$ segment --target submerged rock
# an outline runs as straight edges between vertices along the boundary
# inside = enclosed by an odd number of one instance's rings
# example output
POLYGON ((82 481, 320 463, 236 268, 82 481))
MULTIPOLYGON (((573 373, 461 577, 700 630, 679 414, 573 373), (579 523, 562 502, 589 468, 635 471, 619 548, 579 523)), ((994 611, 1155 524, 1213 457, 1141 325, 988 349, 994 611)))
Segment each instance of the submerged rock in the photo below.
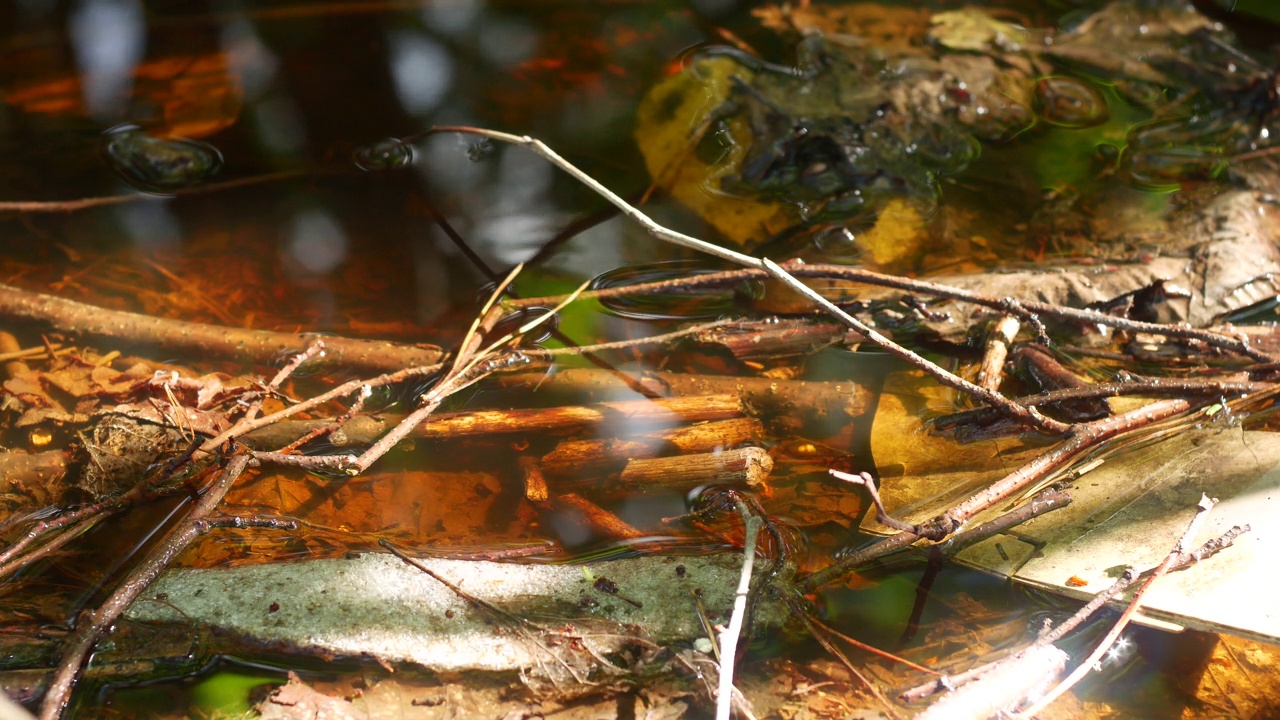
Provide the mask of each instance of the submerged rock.
MULTIPOLYGON (((723 623, 731 609, 743 558, 738 553, 698 557, 645 557, 579 565, 538 565, 422 558, 421 564, 503 614, 483 611, 437 580, 389 554, 366 554, 355 558, 213 569, 168 570, 128 612, 127 618, 138 621, 184 623, 224 631, 255 644, 326 656, 374 657, 387 662, 413 663, 436 671, 500 671, 568 667, 588 673, 598 668, 600 658, 636 645, 690 643, 706 635, 697 612, 698 602, 723 623), (617 585, 615 595, 596 588, 617 585)), ((780 623, 782 612, 776 601, 767 600, 757 609, 756 622, 761 626, 780 623)))

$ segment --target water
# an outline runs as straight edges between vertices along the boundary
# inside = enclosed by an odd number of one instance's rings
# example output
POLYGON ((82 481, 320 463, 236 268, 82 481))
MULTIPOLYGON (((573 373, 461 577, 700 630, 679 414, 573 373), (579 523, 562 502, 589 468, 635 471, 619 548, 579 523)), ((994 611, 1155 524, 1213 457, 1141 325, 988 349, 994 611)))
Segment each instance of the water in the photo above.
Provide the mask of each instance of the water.
MULTIPOLYGON (((69 7, 33 1, 0 8, 0 157, 0 200, 41 203, 0 212, 2 282, 110 308, 237 327, 455 345, 479 309, 484 290, 519 262, 531 263, 513 287, 526 298, 564 292, 623 265, 686 258, 620 218, 600 215, 604 202, 538 157, 455 133, 421 136, 429 125, 471 125, 539 137, 619 195, 638 199, 651 181, 631 128, 642 93, 677 70, 683 53, 697 44, 737 36, 783 64, 791 58, 737 3, 564 3, 482 2, 222 5, 194 10, 182 4, 91 0, 69 7)), ((558 547, 593 553, 608 544, 569 515, 539 515, 510 483, 517 454, 547 453, 555 442, 539 437, 504 442, 414 440, 391 454, 365 483, 294 472, 271 474, 237 489, 228 499, 227 512, 281 514, 307 521, 298 530, 237 530, 192 550, 184 564, 218 565, 337 555, 374 548, 378 537, 466 552, 503 548, 564 558, 558 547)), ((177 500, 92 530, 74 547, 7 588, 3 625, 24 637, 36 626, 57 637, 78 609, 92 605, 171 513, 177 500)), ((839 462, 870 463, 866 426, 775 428, 764 441, 789 458, 787 520, 804 530, 794 547, 802 565, 819 567, 837 547, 858 541, 853 520, 863 509, 822 478, 826 466, 839 462)), ((1038 601, 977 573, 948 567, 918 622, 920 648, 966 626, 1022 638, 1038 601)), ((918 566, 907 562, 820 597, 824 621, 862 639, 896 649, 909 626, 918 566)), ((617 340, 671 328, 654 320, 722 317, 751 311, 761 288, 703 298, 661 298, 656 306, 613 306, 614 316, 578 306, 561 312, 556 330, 580 343, 617 340)), ((154 688, 83 695, 82 715, 243 710, 247 690, 268 675, 224 669, 154 688)), ((1164 636, 1138 630, 1147 664, 1094 692, 1132 718, 1174 707, 1164 636)), ((1222 150, 1183 143, 1127 158, 1126 172, 1163 194, 1187 174, 1210 177, 1219 172, 1222 150)), ((482 385, 452 400, 448 409, 575 403, 641 395, 621 389, 528 394, 537 377, 511 387, 482 385)), ((636 367, 745 373, 762 369, 712 352, 658 356, 635 351, 636 367)), ((608 506, 638 526, 681 513, 697 501, 692 488, 608 506)), ((1040 182, 1082 176, 1095 167, 1091 140, 1070 147, 1073 165, 1046 161, 1034 178, 1015 178, 1019 193, 1038 194, 1040 182)), ((828 355, 809 368, 809 378, 879 377, 874 359, 828 355)), ((712 234, 712 225, 666 197, 654 197, 645 211, 691 235, 712 234)), ((233 375, 246 369, 235 363, 127 347, 124 351, 233 375)), ((415 384, 380 396, 378 411, 401 412, 424 387, 415 384)), ((1013 8, 1041 24, 1060 10, 1046 3, 1019 3, 1013 8)), ((1040 101, 1056 110, 1077 110, 1075 96, 1062 99, 1046 85, 1040 101)), ((175 667, 193 674, 215 653, 213 644, 175 667)), ((759 651, 821 660, 811 644, 759 651)), ((1082 128, 1107 119, 1097 109, 1056 124, 1082 128)), ((663 277, 661 270, 614 272, 601 282, 663 277)), ((30 433, 9 429, 5 445, 31 447, 30 433)), ((1086 84, 1084 99, 1115 103, 1115 95, 1086 84)), ((176 670, 163 666, 151 674, 111 682, 157 681, 176 670)), ((1187 133, 1153 125, 1132 130, 1152 143, 1159 132, 1187 133)), ((344 378, 302 378, 301 394, 344 378)), ((657 533, 648 540, 659 547, 691 542, 657 533)), ((40 345, 38 329, 19 330, 23 346, 40 345)), ((972 170, 976 177, 1000 162, 984 156, 972 170)), ((844 243, 844 236, 822 235, 817 250, 844 243)), ((983 194, 960 183, 941 192, 983 194)), ((74 442, 63 433, 48 448, 74 442)))

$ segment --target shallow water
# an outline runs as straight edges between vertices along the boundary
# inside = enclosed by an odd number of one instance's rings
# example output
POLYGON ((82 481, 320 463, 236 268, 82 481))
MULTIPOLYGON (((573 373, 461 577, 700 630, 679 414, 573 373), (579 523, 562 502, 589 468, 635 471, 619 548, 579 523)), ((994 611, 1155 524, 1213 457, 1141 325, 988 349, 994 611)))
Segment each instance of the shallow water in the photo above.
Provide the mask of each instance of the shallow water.
MULTIPOLYGON (((735 37, 781 63, 790 60, 778 41, 735 2, 417 2, 214 4, 196 10, 182 4, 92 0, 69 7, 31 0, 0 9, 0 201, 40 203, 0 212, 0 282, 98 305, 184 320, 281 331, 305 330, 451 346, 463 335, 492 284, 517 263, 530 263, 514 286, 523 296, 553 295, 627 264, 687 258, 621 218, 602 213, 606 203, 538 157, 454 133, 421 137, 431 125, 471 125, 539 137, 619 195, 638 199, 652 182, 631 133, 637 106, 645 90, 678 70, 691 48, 735 37)), ((237 532, 233 542, 208 543, 183 562, 210 565, 333 555, 372 548, 380 532, 422 545, 555 548, 594 553, 604 544, 571 515, 538 515, 498 480, 526 448, 419 441, 387 458, 369 483, 340 485, 327 478, 287 473, 258 480, 228 497, 229 511, 279 514, 307 520, 309 530, 277 536, 237 532), (432 493, 435 486, 466 486, 465 496, 432 493)), ((948 567, 918 621, 917 639, 905 639, 922 564, 906 561, 821 597, 824 620, 865 641, 900 651, 962 631, 1014 626, 1009 638, 1023 637, 1038 613, 1068 614, 1058 601, 1039 599, 978 573, 948 567)), ((78 555, 58 559, 22 577, 7 625, 24 616, 57 628, 95 599, 174 508, 165 506, 91 532, 78 555)), ((115 691, 81 702, 82 715, 186 714, 243 708, 246 687, 265 677, 216 664, 213 671, 157 688, 115 691)), ((670 328, 654 321, 753 312, 758 287, 700 302, 674 298, 657 307, 571 310, 561 314, 559 330, 581 343, 615 340, 670 328)), ((1179 707, 1171 639, 1153 630, 1134 630, 1142 658, 1125 673, 1082 690, 1083 696, 1118 707, 1121 717, 1158 717, 1179 707)), ((825 429, 821 442, 782 431, 758 439, 796 463, 790 492, 830 497, 844 491, 823 481, 822 469, 852 454, 857 467, 870 465, 866 426, 825 429)), ((790 504, 799 560, 809 568, 862 539, 853 529, 861 502, 827 500, 790 504)), ((530 395, 526 387, 483 386, 451 401, 451 409, 594 401, 594 394, 530 395)), ((619 500, 610 508, 638 527, 687 511, 685 492, 619 500)), ((875 384, 885 368, 833 352, 812 364, 806 377, 875 384)), ((707 222, 660 195, 644 206, 656 219, 694 235, 715 235, 707 222)), ((1065 12, 1053 3, 1000 4, 1038 24, 1065 12)), ((636 357, 638 364, 717 370, 713 359, 636 357)), ((822 657, 809 643, 760 648, 759 656, 822 657)), ((153 357, 234 374, 247 368, 197 357, 153 357)), ((413 389, 376 399, 388 410, 402 409, 413 389)), ((998 153, 972 168, 978 178, 1002 162, 998 153)), ((697 544, 654 531, 653 545, 697 544)), ((32 438, 10 429, 5 443, 25 447, 32 438)), ((40 344, 38 329, 17 332, 24 345, 40 344)), ((658 277, 662 270, 625 270, 623 275, 658 277)), ((960 183, 944 192, 983 194, 960 183)), ((1064 142, 1052 150, 1067 155, 1080 147, 1064 142)), ((725 546, 715 537, 700 550, 725 546)), ((1039 185, 1015 190, 1039 196, 1039 185)))

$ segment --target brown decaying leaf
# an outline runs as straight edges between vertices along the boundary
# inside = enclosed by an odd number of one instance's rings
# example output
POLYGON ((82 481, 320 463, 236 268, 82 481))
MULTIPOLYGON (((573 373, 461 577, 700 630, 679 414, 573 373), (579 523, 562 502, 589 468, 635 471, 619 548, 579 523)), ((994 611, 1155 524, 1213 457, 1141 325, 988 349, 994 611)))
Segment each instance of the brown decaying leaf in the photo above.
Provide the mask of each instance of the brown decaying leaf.
MULTIPOLYGON (((441 545, 489 546, 529 539, 529 523, 537 517, 516 508, 490 523, 489 516, 503 495, 499 479, 484 472, 439 472, 407 471, 372 473, 357 480, 278 472, 232 490, 226 498, 226 510, 238 514, 304 518, 307 524, 295 534, 312 550, 311 557, 337 557, 352 548, 366 548, 377 544, 372 534, 394 537, 410 547, 441 545)), ((243 544, 264 534, 261 530, 236 531, 237 542, 226 542, 226 535, 204 541, 186 558, 190 565, 206 567, 268 561, 296 553, 296 548, 267 544, 265 554, 247 553, 243 544)))

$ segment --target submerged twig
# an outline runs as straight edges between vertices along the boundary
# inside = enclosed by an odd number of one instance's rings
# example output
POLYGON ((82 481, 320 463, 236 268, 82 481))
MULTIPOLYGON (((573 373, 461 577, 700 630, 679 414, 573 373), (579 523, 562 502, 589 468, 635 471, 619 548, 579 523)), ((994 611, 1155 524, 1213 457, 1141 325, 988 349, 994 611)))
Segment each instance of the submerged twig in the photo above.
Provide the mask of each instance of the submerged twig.
POLYGON ((1187 552, 1188 547, 1207 518, 1209 512, 1218 501, 1202 495, 1195 514, 1173 549, 1149 575, 1143 584, 1137 589, 1125 610, 1090 655, 1075 668, 1068 676, 1026 708, 1018 712, 1015 717, 1025 720, 1031 718, 1076 684, 1093 669, 1119 637, 1141 605, 1144 596, 1157 580, 1178 564, 1187 552))
POLYGON ((252 460, 247 454, 239 454, 233 458, 178 525, 140 565, 130 573, 114 592, 95 610, 83 613, 78 618, 75 631, 62 656, 42 703, 39 717, 43 720, 57 720, 67 707, 71 691, 86 659, 100 638, 106 634, 113 624, 163 570, 203 532, 202 522, 208 518, 252 460))
POLYGON ((8 285, 0 285, 0 317, 45 323, 67 332, 199 356, 265 364, 272 363, 284 353, 297 354, 321 339, 327 346, 325 355, 315 360, 315 367, 327 369, 349 367, 386 371, 438 363, 444 354, 436 347, 354 339, 308 333, 287 333, 226 327, 153 317, 98 307, 49 295, 25 291, 8 285))
POLYGON ((733 678, 737 655, 737 646, 746 615, 758 536, 762 521, 740 500, 737 505, 745 525, 744 548, 744 559, 729 625, 720 635, 720 668, 718 688, 716 698, 717 705, 716 720, 729 720, 732 714, 734 687, 733 678))
POLYGON ((886 538, 811 575, 802 582, 804 589, 813 590, 842 576, 860 565, 926 538, 938 541, 953 533, 972 517, 1023 490, 1054 472, 1063 468, 1100 444, 1123 433, 1147 426, 1190 409, 1191 403, 1180 398, 1156 402, 1119 415, 1073 426, 1068 437, 1021 467, 921 526, 915 531, 903 531, 886 538))

